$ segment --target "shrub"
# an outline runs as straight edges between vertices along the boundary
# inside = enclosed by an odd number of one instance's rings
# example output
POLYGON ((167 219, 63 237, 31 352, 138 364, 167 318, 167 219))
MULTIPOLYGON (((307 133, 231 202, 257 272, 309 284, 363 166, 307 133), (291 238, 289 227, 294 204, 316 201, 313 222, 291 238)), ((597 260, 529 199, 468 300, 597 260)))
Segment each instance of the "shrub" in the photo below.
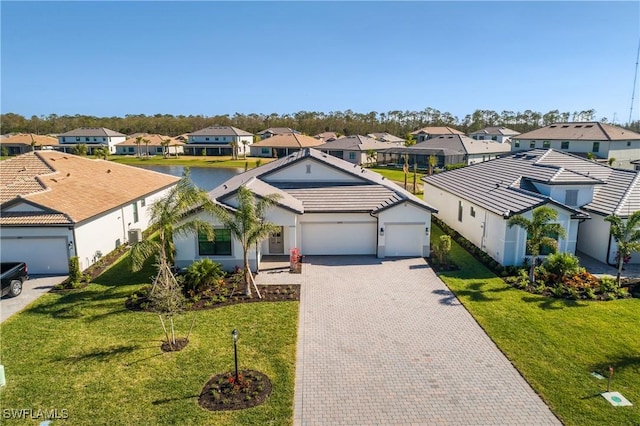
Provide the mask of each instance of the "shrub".
POLYGON ((566 253, 563 252, 559 253, 554 253, 547 256, 543 264, 545 269, 551 274, 555 275, 560 282, 564 282, 569 275, 574 275, 580 272, 580 266, 579 259, 571 253, 566 253))
POLYGON ((208 289, 221 286, 223 276, 224 278, 224 273, 220 264, 214 262, 209 259, 204 259, 193 262, 188 268, 185 277, 184 286, 187 291, 191 290, 197 293, 199 293, 208 289))
POLYGON ((73 288, 77 287, 83 278, 82 272, 80 271, 79 260, 78 256, 72 256, 69 260, 69 277, 68 279, 70 284, 73 288))
POLYGON ((439 263, 443 265, 447 263, 449 253, 451 249, 451 237, 447 235, 442 235, 439 239, 434 248, 434 252, 437 258, 439 263))
POLYGON ((617 289, 616 281, 612 278, 604 277, 602 277, 600 283, 599 293, 608 293, 610 292, 615 293, 617 289))

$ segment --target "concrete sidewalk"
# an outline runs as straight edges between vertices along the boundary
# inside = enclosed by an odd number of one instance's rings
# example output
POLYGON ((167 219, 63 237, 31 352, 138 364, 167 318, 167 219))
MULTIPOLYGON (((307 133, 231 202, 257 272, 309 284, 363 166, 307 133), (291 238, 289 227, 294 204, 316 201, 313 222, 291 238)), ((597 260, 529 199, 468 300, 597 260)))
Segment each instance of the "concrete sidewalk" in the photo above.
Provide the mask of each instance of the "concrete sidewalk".
POLYGON ((30 304, 42 295, 50 290, 56 285, 67 279, 67 276, 51 276, 41 277, 35 276, 23 283, 23 291, 19 296, 11 298, 6 296, 0 299, 0 324, 13 315, 21 311, 30 304))

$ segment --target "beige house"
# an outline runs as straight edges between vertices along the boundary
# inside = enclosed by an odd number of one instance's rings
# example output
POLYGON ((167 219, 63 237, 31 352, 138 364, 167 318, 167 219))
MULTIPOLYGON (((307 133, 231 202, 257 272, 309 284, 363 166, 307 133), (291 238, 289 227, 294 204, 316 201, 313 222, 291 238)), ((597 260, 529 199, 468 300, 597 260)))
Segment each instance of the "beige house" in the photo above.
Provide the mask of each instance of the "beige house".
POLYGON ((6 149, 8 156, 17 155, 36 150, 40 150, 53 149, 58 146, 58 140, 54 137, 43 135, 39 135, 31 133, 19 133, 0 138, 0 146, 6 149))
POLYGON ((272 136, 255 143, 250 146, 250 155, 257 157, 275 157, 280 158, 305 148, 316 147, 324 142, 309 136, 292 133, 286 133, 272 136))
POLYGON ((129 137, 126 141, 116 144, 116 154, 125 155, 140 155, 144 156, 163 155, 171 155, 176 156, 184 153, 184 147, 185 143, 165 135, 140 133, 129 137), (141 137, 141 143, 137 144, 137 137, 141 137), (169 141, 168 145, 163 146, 164 141, 169 141))

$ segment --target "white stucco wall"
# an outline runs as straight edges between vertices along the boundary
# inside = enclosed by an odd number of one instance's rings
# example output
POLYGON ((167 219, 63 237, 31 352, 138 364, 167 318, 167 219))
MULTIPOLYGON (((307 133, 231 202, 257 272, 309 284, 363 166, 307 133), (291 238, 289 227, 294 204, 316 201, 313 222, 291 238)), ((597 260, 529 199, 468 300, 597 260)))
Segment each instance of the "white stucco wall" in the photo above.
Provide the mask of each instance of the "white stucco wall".
MULTIPOLYGON (((419 225, 420 233, 420 238, 422 241, 422 256, 430 256, 430 250, 431 218, 431 212, 425 209, 420 208, 408 202, 405 202, 383 211, 378 214, 378 223, 377 228, 388 229, 388 225, 403 224, 412 224, 419 225)), ((383 235, 378 235, 378 257, 383 258, 390 254, 385 251, 386 240, 388 232, 383 235)))
POLYGON ((285 168, 267 176, 261 177, 264 181, 269 182, 302 181, 307 182, 311 181, 320 182, 362 182, 357 177, 350 175, 339 170, 310 159, 297 162, 285 168))

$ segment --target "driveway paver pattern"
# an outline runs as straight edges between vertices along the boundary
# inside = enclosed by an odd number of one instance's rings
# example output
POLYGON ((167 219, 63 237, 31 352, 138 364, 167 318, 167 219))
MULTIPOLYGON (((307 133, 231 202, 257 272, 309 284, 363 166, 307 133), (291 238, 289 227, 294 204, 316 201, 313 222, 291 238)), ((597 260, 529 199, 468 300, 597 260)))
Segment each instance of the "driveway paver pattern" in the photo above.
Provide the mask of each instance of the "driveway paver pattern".
POLYGON ((388 425, 392 424, 439 425, 555 425, 560 423, 547 407, 423 259, 376 259, 372 257, 308 257, 303 265, 295 392, 294 425, 388 425))

